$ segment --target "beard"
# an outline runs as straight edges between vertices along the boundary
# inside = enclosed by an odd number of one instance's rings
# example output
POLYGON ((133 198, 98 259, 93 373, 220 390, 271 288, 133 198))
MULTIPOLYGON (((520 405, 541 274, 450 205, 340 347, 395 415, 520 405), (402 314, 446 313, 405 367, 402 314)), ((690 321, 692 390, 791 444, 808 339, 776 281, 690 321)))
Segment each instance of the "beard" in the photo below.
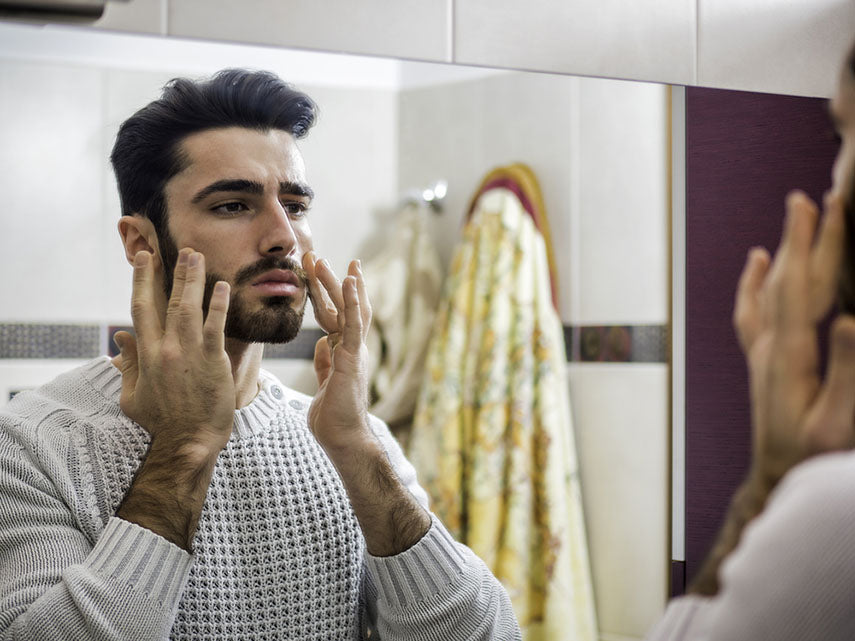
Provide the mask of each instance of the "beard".
MULTIPOLYGON (((273 269, 290 270, 296 275, 304 292, 308 292, 306 272, 292 258, 269 256, 239 271, 231 284, 231 291, 224 332, 226 337, 249 343, 287 343, 294 339, 301 328, 305 308, 306 296, 296 308, 293 296, 274 296, 262 298, 262 309, 250 310, 248 302, 239 289, 241 285, 250 284, 253 278, 273 269)), ((164 289, 168 300, 171 295, 179 250, 164 223, 162 235, 158 229, 161 258, 164 270, 164 289)), ((215 272, 207 271, 203 302, 203 315, 206 319, 215 283, 221 280, 229 282, 225 277, 215 272)))

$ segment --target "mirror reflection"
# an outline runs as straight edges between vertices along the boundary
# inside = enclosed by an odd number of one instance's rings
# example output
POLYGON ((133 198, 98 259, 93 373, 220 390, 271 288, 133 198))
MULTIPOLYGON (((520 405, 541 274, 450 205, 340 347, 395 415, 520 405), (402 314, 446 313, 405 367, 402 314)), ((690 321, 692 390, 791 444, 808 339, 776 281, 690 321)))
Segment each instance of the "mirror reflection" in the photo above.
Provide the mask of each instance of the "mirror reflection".
MULTIPOLYGON (((555 384, 569 390, 566 459, 579 459, 566 468, 581 493, 575 576, 590 569, 592 594, 580 607, 596 606, 596 624, 602 632, 640 638, 661 613, 667 591, 668 491, 668 368, 664 329, 668 322, 669 115, 667 86, 304 52, 125 37, 58 29, 40 30, 6 25, 0 43, 0 166, 5 198, 0 246, 3 258, 0 383, 4 403, 15 390, 30 388, 108 349, 111 328, 130 326, 131 273, 116 231, 120 208, 108 157, 120 122, 158 95, 163 84, 177 75, 200 77, 227 66, 269 69, 311 96, 320 106, 318 124, 299 145, 315 197, 309 216, 316 251, 342 276, 352 258, 362 259, 380 326, 399 322, 406 303, 409 328, 421 325, 420 336, 397 343, 404 355, 426 353, 446 282, 453 276, 473 198, 491 170, 522 162, 537 180, 552 247, 555 304, 568 349, 555 384), (416 273, 429 280, 428 295, 419 300, 401 273, 416 273), (425 191, 432 190, 435 207, 425 202, 425 191)), ((427 355, 375 375, 377 413, 395 427, 406 446, 427 355), (383 406, 383 389, 400 395, 383 406)), ((312 395, 316 387, 310 352, 321 330, 308 312, 301 338, 288 348, 269 349, 263 365, 287 386, 312 395)), ((387 355, 394 338, 374 333, 373 355, 387 355)), ((532 560, 511 559, 510 576, 532 560)), ((419 449, 414 458, 431 459, 419 449)))

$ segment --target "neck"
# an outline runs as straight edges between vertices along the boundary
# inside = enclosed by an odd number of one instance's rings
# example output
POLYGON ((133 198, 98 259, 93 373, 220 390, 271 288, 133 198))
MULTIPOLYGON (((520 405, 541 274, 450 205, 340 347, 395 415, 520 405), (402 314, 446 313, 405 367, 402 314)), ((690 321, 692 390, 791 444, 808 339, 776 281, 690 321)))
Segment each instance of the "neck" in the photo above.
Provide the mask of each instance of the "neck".
POLYGON ((230 359, 235 386, 235 408, 239 409, 246 406, 254 399, 258 392, 258 383, 260 366, 263 354, 263 344, 257 343, 248 343, 226 337, 225 348, 230 359))

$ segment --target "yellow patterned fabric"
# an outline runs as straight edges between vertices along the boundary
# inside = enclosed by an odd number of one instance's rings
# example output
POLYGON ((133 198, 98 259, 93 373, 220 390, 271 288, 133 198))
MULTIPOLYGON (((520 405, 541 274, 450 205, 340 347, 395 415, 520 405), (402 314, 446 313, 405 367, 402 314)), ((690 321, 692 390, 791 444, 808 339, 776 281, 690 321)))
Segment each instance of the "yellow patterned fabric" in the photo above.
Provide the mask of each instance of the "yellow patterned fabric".
POLYGON ((527 641, 595 641, 597 633, 568 390, 562 326, 553 306, 545 242, 515 193, 503 187, 487 190, 476 202, 450 269, 428 354, 425 378, 418 402, 408 453, 432 499, 432 507, 451 532, 484 560, 507 589, 527 641))

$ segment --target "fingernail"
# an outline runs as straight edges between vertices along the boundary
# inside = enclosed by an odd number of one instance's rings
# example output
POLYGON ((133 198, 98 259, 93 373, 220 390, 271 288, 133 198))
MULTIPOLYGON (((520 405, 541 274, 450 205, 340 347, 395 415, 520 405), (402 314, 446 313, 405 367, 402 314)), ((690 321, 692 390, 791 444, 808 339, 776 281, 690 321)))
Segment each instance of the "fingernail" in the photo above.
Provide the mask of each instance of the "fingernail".
POLYGON ((330 263, 326 260, 328 259, 323 259, 319 262, 327 269, 331 269, 330 263))
POLYGON ((358 271, 361 273, 362 272, 361 259, 357 259, 356 262, 358 271))
POLYGON ((187 263, 189 255, 189 253, 182 250, 182 251, 179 252, 178 259, 178 264, 183 265, 187 263))
POLYGON ((113 336, 113 341, 120 351, 122 350, 122 344, 123 346, 124 339, 123 335, 119 334, 113 336))
POLYGON ((134 258, 134 262, 135 266, 139 267, 143 267, 147 265, 149 261, 150 254, 145 251, 141 251, 136 254, 134 258))
POLYGON ((189 266, 193 267, 198 265, 200 261, 200 256, 202 255, 197 252, 195 252, 190 255, 188 260, 189 262, 189 266))

